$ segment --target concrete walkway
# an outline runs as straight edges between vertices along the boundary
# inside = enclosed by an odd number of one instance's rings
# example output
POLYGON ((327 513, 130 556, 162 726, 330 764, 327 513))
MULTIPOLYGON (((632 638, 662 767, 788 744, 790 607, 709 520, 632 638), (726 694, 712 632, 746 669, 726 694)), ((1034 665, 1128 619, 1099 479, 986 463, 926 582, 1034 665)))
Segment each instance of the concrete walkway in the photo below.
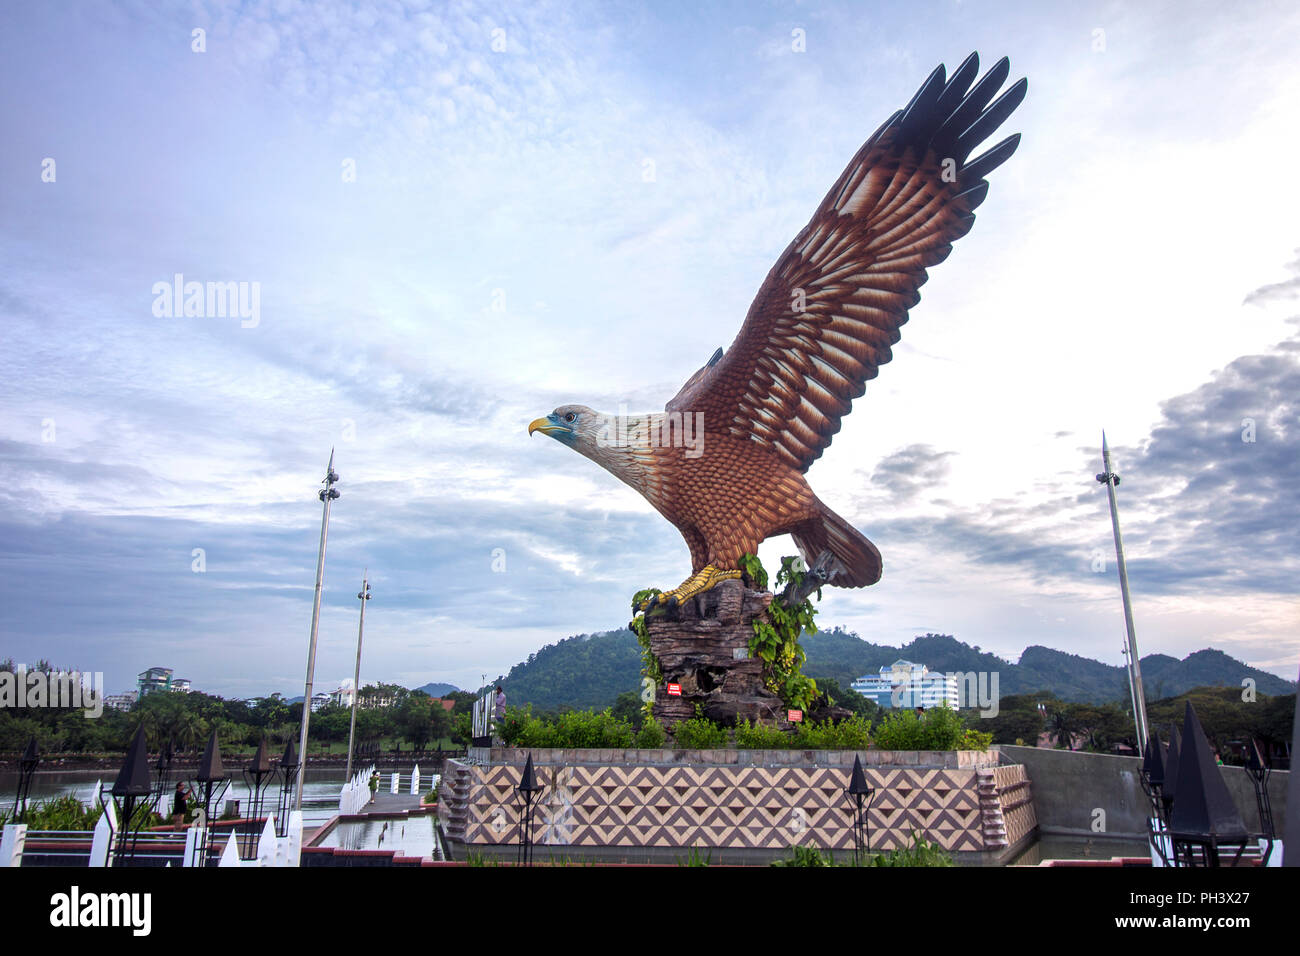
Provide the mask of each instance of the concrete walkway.
POLYGON ((380 791, 376 794, 373 802, 365 805, 359 815, 364 816, 381 816, 418 811, 421 807, 422 794, 394 794, 380 791))

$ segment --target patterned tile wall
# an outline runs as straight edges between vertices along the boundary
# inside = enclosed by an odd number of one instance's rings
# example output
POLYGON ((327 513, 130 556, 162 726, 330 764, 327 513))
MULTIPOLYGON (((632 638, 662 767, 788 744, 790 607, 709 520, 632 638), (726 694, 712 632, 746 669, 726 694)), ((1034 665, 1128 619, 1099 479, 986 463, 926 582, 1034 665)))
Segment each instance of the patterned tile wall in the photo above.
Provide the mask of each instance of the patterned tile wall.
MULTIPOLYGON (((853 850, 852 803, 846 792, 849 774, 846 768, 596 765, 538 765, 537 771, 543 789, 535 812, 533 837, 538 844, 558 846, 639 846, 785 849, 793 845, 813 845, 824 849, 853 850)), ((869 813, 872 849, 889 849, 909 843, 912 830, 950 851, 985 851, 1005 844, 987 842, 974 769, 867 768, 867 781, 876 791, 869 813)), ((520 810, 515 790, 522 768, 512 765, 449 765, 446 777, 452 791, 440 794, 440 814, 450 837, 471 844, 513 844, 519 841, 520 810)), ((1007 819, 1007 839, 1012 843, 1034 826, 1032 801, 1012 811, 1007 819)), ((1000 785, 1014 788, 1024 779, 1023 768, 1001 767, 995 771, 1000 785)))

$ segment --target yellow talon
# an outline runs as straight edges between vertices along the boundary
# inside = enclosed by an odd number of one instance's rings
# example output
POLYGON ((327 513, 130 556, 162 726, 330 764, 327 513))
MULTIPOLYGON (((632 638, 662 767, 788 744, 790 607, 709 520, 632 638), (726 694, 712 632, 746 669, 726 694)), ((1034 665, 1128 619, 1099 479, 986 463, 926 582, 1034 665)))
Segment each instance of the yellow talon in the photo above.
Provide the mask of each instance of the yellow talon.
POLYGON ((676 588, 643 601, 638 610, 643 612, 660 605, 670 606, 682 603, 689 599, 712 589, 724 580, 742 578, 741 570, 720 570, 710 564, 690 577, 676 588))

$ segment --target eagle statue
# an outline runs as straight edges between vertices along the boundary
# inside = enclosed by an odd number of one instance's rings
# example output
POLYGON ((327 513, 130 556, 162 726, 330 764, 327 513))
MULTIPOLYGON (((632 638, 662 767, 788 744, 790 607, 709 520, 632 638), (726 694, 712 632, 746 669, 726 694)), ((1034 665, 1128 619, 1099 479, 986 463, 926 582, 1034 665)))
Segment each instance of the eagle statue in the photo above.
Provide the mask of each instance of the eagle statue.
POLYGON ((791 534, 804 560, 830 585, 852 588, 875 584, 883 573, 880 553, 870 540, 819 500, 804 479, 810 465, 822 455, 867 383, 887 361, 932 266, 947 258, 954 242, 968 232, 988 191, 986 176, 1014 153, 1021 136, 1013 134, 972 160, 969 156, 1001 125, 1025 97, 1028 82, 1022 78, 998 96, 1011 68, 1004 56, 977 83, 978 57, 973 52, 949 78, 940 64, 901 111, 895 112, 861 147, 807 224, 783 252, 763 282, 730 349, 716 351, 660 413, 610 416, 578 404, 563 405, 528 425, 591 459, 644 496, 686 538, 693 574, 677 588, 642 604, 643 611, 658 602, 674 605, 741 574, 739 560, 771 535, 791 534))

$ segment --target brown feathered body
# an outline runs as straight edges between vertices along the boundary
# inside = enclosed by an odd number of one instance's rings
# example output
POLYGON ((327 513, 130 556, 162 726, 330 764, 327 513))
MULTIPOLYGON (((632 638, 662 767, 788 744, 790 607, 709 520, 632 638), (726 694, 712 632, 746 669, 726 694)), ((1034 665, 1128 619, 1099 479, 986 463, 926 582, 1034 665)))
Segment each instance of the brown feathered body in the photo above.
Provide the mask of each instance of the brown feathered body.
POLYGON ((989 188, 985 176, 1014 153, 1020 135, 1010 136, 972 161, 967 158, 1019 105, 1028 87, 1023 78, 998 96, 1010 66, 1004 57, 977 82, 978 60, 974 53, 948 78, 940 65, 912 98, 868 139, 766 277, 733 344, 694 374, 662 412, 618 419, 579 405, 563 406, 531 424, 591 458, 636 489, 682 533, 690 550, 693 568, 733 569, 767 537, 790 532, 807 562, 831 553, 830 584, 847 587, 870 585, 881 577, 881 557, 872 542, 818 500, 803 476, 827 448, 852 404, 887 361, 932 266, 944 260, 971 227, 989 188), (673 425, 686 424, 686 441, 674 440, 673 425))

